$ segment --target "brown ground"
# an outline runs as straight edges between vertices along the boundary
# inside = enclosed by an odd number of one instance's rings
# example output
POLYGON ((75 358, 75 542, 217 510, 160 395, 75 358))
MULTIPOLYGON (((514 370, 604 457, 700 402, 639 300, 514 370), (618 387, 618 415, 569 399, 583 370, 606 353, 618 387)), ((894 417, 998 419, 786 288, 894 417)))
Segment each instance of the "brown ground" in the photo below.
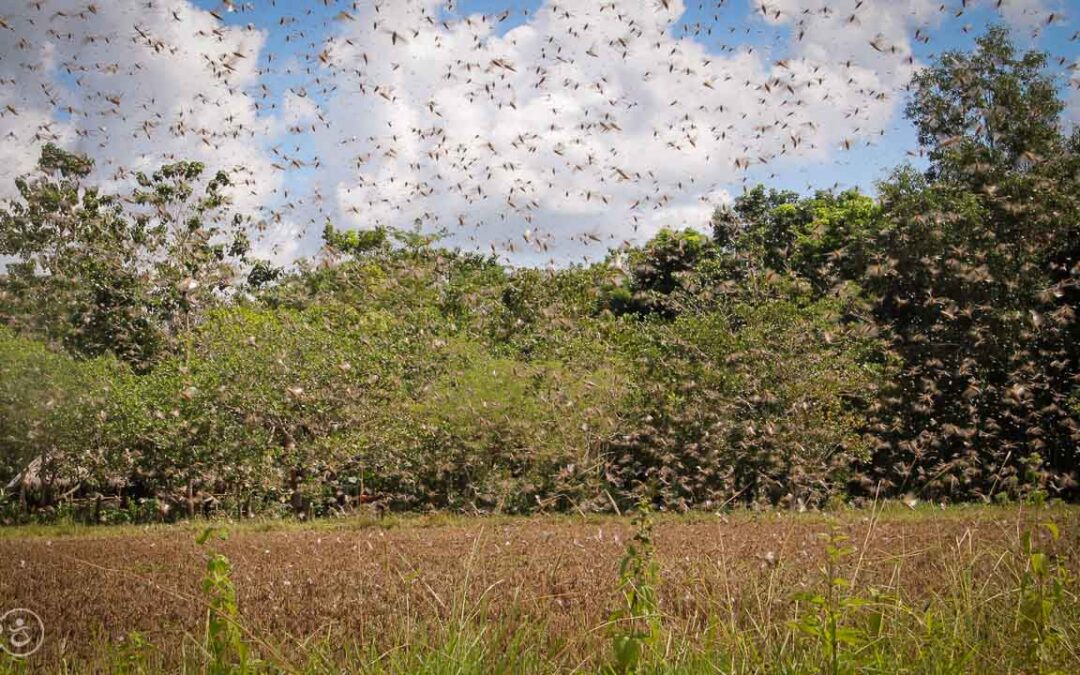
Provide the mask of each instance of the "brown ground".
MULTIPOLYGON (((576 640, 606 620, 614 605, 618 563, 631 530, 627 521, 613 518, 580 519, 540 517, 520 520, 482 519, 427 526, 420 520, 389 528, 348 524, 314 527, 238 528, 227 540, 211 544, 230 558, 245 625, 280 645, 302 646, 305 639, 344 636, 359 643, 388 642, 418 621, 459 617, 462 611, 512 625, 542 622, 548 634, 576 640)), ((27 607, 40 614, 47 626, 46 649, 34 658, 53 663, 62 655, 76 659, 100 652, 103 638, 118 640, 137 630, 165 651, 176 651, 187 637, 202 635, 206 610, 199 596, 207 549, 195 544, 192 527, 156 528, 141 532, 133 528, 74 536, 0 536, 0 608, 27 607)), ((702 624, 705 613, 730 612, 732 604, 764 614, 782 610, 794 590, 817 581, 824 550, 819 535, 829 530, 829 521, 819 516, 744 516, 659 519, 654 540, 663 572, 664 608, 688 629, 702 624)), ((993 565, 995 552, 1017 547, 1019 529, 1048 517, 1017 509, 984 508, 932 514, 890 510, 875 525, 864 549, 871 512, 843 515, 839 524, 860 551, 848 560, 848 577, 862 559, 858 582, 900 587, 908 598, 943 591, 950 559, 978 559, 980 565, 993 565)), ((1054 512, 1064 535, 1060 544, 1071 557, 1078 553, 1080 510, 1054 512)))

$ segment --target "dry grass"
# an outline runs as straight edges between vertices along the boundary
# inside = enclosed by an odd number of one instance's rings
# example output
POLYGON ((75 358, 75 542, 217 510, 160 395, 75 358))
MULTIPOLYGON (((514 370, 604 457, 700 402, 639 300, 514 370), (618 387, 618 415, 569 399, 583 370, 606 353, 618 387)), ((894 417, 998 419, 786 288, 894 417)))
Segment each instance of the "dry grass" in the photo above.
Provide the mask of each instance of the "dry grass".
MULTIPOLYGON (((242 525, 212 547, 231 559, 242 626, 257 652, 286 669, 359 668, 360 662, 386 665, 394 652, 418 647, 418 640, 455 637, 434 627, 455 626, 463 632, 475 631, 487 651, 503 652, 524 637, 543 670, 597 669, 604 661, 610 629, 604 626, 617 600, 618 562, 632 533, 627 519, 535 517, 391 521, 391 527, 346 521, 308 525, 242 525)), ((762 664, 796 646, 789 622, 798 613, 793 594, 820 586, 825 551, 820 534, 837 526, 857 549, 845 561, 842 574, 854 583, 852 593, 889 592, 911 608, 927 608, 945 598, 955 598, 981 604, 996 598, 1011 603, 1009 579, 1021 572, 1020 533, 1050 518, 1060 526, 1062 538, 1046 544, 1055 560, 1074 572, 1080 568, 1080 509, 999 507, 911 511, 897 506, 880 513, 859 510, 834 516, 755 514, 658 518, 654 540, 662 574, 661 605, 671 645, 692 644, 698 657, 723 644, 729 668, 739 669, 738 657, 762 664)), ((152 644, 153 669, 173 669, 199 661, 207 610, 200 587, 208 549, 195 543, 192 526, 92 530, 75 536, 58 529, 13 531, 0 539, 0 595, 4 606, 33 608, 47 623, 47 644, 25 666, 46 670, 114 670, 119 646, 137 632, 152 644)), ((989 636, 969 665, 1010 663, 1012 643, 989 636)), ((1075 596, 1068 596, 1064 610, 1078 617, 1075 596)), ((1062 657, 1068 663, 1072 646, 1068 643, 1062 657)))

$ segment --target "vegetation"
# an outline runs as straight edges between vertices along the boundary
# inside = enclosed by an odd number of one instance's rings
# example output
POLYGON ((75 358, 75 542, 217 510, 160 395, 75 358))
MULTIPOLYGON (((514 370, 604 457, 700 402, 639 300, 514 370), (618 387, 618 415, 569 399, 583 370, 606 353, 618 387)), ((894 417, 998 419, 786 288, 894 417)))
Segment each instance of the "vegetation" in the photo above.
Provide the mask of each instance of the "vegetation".
POLYGON ((36 174, 18 180, 19 198, 0 209, 0 254, 15 258, 0 281, 0 478, 6 520, 74 515, 87 521, 152 520, 207 513, 328 515, 374 502, 382 509, 520 513, 626 510, 644 498, 663 510, 714 509, 737 504, 813 507, 836 501, 908 494, 939 501, 1074 497, 1080 430, 1080 230, 1080 132, 1062 130, 1060 102, 1042 54, 1016 54, 1004 30, 991 29, 972 53, 947 53, 916 79, 908 111, 930 160, 925 170, 899 166, 874 198, 852 191, 799 195, 756 187, 715 213, 710 233, 663 230, 641 247, 612 251, 603 263, 547 271, 505 268, 492 258, 441 246, 438 237, 385 229, 345 233, 328 225, 320 258, 286 270, 249 258, 249 221, 228 206, 229 177, 183 161, 137 177, 130 193, 109 194, 86 183, 92 160, 46 145, 36 174))
POLYGON ((351 520, 323 521, 318 525, 237 525, 227 540, 197 539, 182 527, 98 529, 110 536, 25 536, 0 539, 0 594, 47 617, 47 640, 38 653, 21 660, 0 653, 0 672, 411 673, 565 672, 624 673, 1073 673, 1080 664, 1080 613, 1076 577, 1080 514, 1071 507, 919 506, 876 503, 874 509, 842 510, 829 514, 636 515, 633 521, 613 516, 445 519, 362 526, 351 520))

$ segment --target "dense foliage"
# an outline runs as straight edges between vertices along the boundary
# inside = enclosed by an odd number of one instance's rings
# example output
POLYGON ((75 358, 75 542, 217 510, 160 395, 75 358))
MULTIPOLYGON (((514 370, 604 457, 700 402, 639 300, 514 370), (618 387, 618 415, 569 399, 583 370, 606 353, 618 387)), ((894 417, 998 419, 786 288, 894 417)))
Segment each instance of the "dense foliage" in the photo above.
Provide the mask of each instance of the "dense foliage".
POLYGON ((131 194, 107 194, 87 184, 91 160, 46 145, 36 174, 18 181, 19 197, 0 210, 0 254, 13 257, 0 284, 0 473, 9 511, 50 510, 75 498, 100 518, 117 505, 137 518, 218 510, 241 514, 275 510, 324 514, 374 500, 389 508, 525 511, 618 508, 648 498, 669 509, 714 508, 736 503, 814 506, 835 499, 906 493, 951 500, 1029 495, 1075 496, 1080 410, 1080 339, 1075 316, 1080 295, 1080 132, 1064 133, 1054 86, 1040 54, 1015 55, 1004 30, 992 29, 972 54, 948 53, 916 78, 908 111, 931 161, 924 171, 900 166, 873 198, 855 191, 796 194, 755 187, 715 214, 710 233, 663 230, 642 247, 613 251, 603 263, 547 271, 505 268, 492 258, 441 247, 437 237, 384 229, 347 233, 328 226, 319 258, 286 271, 248 258, 247 220, 229 211, 226 174, 204 179, 202 165, 181 162, 137 178, 131 194))

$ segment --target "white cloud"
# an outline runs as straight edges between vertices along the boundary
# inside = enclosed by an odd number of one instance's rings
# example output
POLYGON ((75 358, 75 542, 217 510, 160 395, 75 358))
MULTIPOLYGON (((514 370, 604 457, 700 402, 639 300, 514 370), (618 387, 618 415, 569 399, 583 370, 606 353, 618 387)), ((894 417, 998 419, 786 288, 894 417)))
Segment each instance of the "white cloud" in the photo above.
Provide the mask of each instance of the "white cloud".
MULTIPOLYGON (((169 158, 202 159, 215 168, 241 167, 247 182, 237 193, 239 207, 272 212, 259 251, 280 260, 315 251, 324 219, 355 228, 386 224, 449 228, 455 243, 510 254, 519 262, 542 263, 552 256, 571 258, 597 246, 647 237, 663 226, 705 226, 711 209, 753 168, 766 164, 783 168, 821 166, 874 142, 896 121, 902 89, 918 65, 911 52, 912 34, 932 30, 942 16, 939 0, 750 0, 755 30, 767 36, 757 47, 679 37, 674 25, 684 12, 684 2, 547 0, 520 24, 502 33, 491 16, 457 16, 440 0, 399 0, 360 4, 336 22, 326 43, 296 41, 296 52, 276 54, 273 67, 309 84, 287 91, 272 114, 256 89, 268 81, 256 67, 268 36, 256 29, 226 26, 185 0, 107 2, 94 6, 72 0, 40 0, 3 16, 11 29, 0 31, 0 190, 10 190, 11 178, 32 168, 39 144, 50 139, 94 155, 105 178, 118 168, 150 168, 169 158), (783 60, 771 53, 767 37, 789 32, 783 60)), ((1005 0, 1005 18, 1024 26, 1053 0, 1005 0)))
POLYGON ((281 179, 262 149, 269 123, 258 115, 251 97, 243 91, 257 82, 256 60, 266 37, 257 30, 223 27, 209 13, 194 8, 185 0, 170 0, 149 4, 141 2, 80 3, 56 0, 27 3, 16 12, 4 13, 9 30, 0 30, 0 77, 6 80, 0 91, 0 106, 11 105, 16 111, 0 118, 0 190, 10 195, 14 177, 34 167, 40 145, 51 140, 94 157, 99 178, 109 181, 125 180, 116 169, 144 170, 174 159, 200 160, 215 168, 239 168, 236 177, 245 182, 235 192, 238 207, 251 211, 264 204, 281 179))
POLYGON ((1069 94, 1066 101, 1066 108, 1064 112, 1065 119, 1072 125, 1080 125, 1080 57, 1072 65, 1070 71, 1070 76, 1068 84, 1069 90, 1069 94))
POLYGON ((791 23, 799 13, 807 31, 788 60, 775 64, 759 50, 714 54, 693 39, 676 37, 671 27, 685 9, 679 0, 664 5, 627 0, 593 4, 547 2, 527 22, 499 35, 491 21, 477 15, 446 24, 437 21, 439 2, 420 0, 366 8, 328 44, 328 73, 338 88, 325 107, 332 134, 318 135, 323 166, 318 177, 348 223, 358 226, 418 221, 453 228, 459 242, 483 244, 541 226, 557 245, 579 249, 573 237, 584 233, 607 240, 647 236, 663 225, 705 225, 711 207, 701 199, 738 180, 746 167, 793 156, 815 161, 876 137, 894 116, 897 92, 914 68, 907 39, 911 6, 922 12, 923 3, 877 3, 865 9, 866 22, 852 30, 834 16, 801 13, 829 3, 783 3, 788 13, 768 20, 791 23))
POLYGON ((1056 0, 1003 0, 999 3, 995 0, 983 0, 986 5, 992 4, 997 8, 1001 15, 1012 27, 1022 31, 1030 31, 1040 28, 1045 25, 1047 17, 1052 11, 1059 9, 1060 2, 1056 0))

